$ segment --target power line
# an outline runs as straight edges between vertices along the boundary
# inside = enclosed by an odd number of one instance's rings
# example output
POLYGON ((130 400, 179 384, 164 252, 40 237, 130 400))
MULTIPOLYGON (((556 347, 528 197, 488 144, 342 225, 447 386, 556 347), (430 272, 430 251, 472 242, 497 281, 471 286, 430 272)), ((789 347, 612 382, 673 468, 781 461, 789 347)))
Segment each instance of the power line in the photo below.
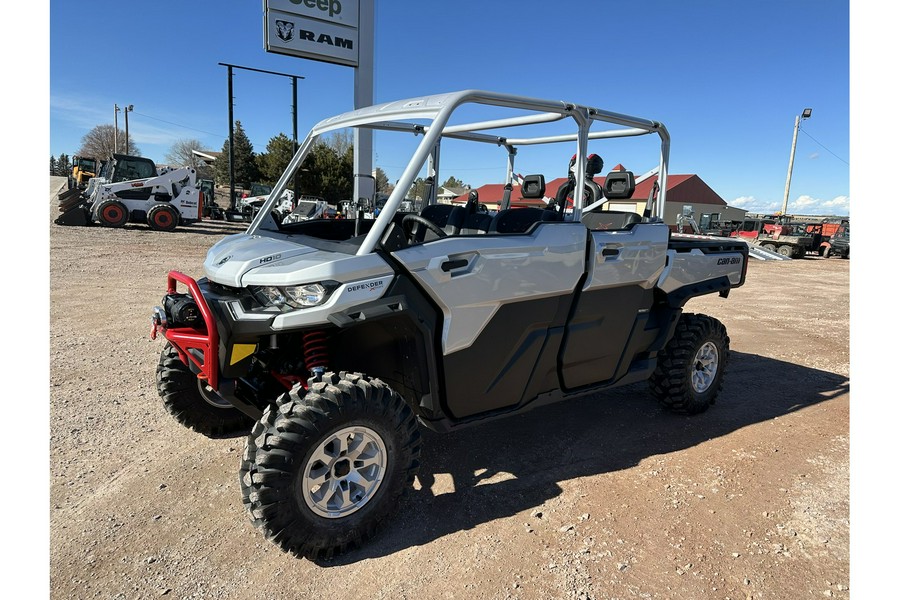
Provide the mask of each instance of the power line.
POLYGON ((839 160, 843 162, 849 166, 848 162, 833 152, 816 139, 801 128, 800 131, 809 137, 820 146, 839 160))
POLYGON ((147 118, 158 121, 168 124, 198 132, 227 139, 228 136, 201 130, 177 123, 172 122, 161 119, 154 117, 141 113, 132 110, 130 111, 141 116, 147 118))

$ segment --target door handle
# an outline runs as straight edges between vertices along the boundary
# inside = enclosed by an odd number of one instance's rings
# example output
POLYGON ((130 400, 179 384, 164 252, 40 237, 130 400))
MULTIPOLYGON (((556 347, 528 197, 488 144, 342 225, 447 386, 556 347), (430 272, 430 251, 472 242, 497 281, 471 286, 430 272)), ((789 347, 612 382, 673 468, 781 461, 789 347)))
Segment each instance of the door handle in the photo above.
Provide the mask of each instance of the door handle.
POLYGON ((449 260, 441 264, 441 271, 448 272, 452 270, 467 267, 469 263, 467 259, 456 259, 452 260, 449 260))

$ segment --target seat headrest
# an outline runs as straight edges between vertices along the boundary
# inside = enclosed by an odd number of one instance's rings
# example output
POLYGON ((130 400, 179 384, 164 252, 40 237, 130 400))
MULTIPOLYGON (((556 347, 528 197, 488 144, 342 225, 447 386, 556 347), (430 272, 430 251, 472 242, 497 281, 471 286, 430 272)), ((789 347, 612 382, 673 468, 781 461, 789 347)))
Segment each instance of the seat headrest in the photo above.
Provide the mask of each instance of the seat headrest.
POLYGON ((540 174, 536 174, 534 175, 528 175, 524 177, 521 187, 521 196, 524 198, 543 198, 545 191, 545 183, 544 176, 540 174))
MULTIPOLYGON (((602 171, 603 167, 603 160, 599 155, 592 153, 586 158, 585 173, 587 177, 591 178, 602 171)), ((572 172, 575 164, 577 155, 573 155, 569 163, 569 171, 572 172)))
POLYGON ((468 199, 465 206, 467 212, 471 214, 477 212, 478 206, 478 200, 479 196, 477 190, 471 190, 468 195, 468 199))

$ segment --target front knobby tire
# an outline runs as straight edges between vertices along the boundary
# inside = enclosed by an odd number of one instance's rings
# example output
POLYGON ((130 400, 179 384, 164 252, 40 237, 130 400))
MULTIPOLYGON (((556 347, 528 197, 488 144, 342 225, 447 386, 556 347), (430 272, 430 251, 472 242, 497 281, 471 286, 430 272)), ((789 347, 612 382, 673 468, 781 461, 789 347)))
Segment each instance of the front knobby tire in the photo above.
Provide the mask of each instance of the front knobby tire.
POLYGON ((714 403, 721 388, 729 356, 729 339, 724 325, 714 318, 701 314, 683 313, 672 338, 658 357, 657 366, 649 381, 651 392, 664 407, 674 412, 689 414, 697 414, 705 411, 714 403))
POLYGON ((352 549, 373 536, 385 520, 397 507, 399 497, 410 487, 419 468, 421 440, 415 416, 401 396, 380 380, 360 374, 343 372, 326 374, 311 382, 308 390, 299 385, 268 407, 248 438, 241 466, 240 482, 243 500, 252 522, 271 541, 287 552, 313 560, 328 559, 352 549))
POLYGON ((254 420, 237 409, 221 397, 201 380, 182 362, 176 349, 167 343, 161 353, 156 373, 157 390, 163 401, 165 410, 183 425, 208 437, 221 437, 237 433, 245 433, 251 430, 254 420))

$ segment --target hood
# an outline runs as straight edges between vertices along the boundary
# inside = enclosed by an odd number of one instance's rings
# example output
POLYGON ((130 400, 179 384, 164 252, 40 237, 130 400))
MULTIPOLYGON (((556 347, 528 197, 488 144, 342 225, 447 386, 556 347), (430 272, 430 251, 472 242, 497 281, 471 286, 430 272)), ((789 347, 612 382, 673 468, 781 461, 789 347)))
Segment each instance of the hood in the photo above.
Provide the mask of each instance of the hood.
POLYGON ((391 269, 381 257, 374 253, 361 256, 320 250, 288 240, 255 235, 237 234, 225 238, 210 248, 204 263, 204 273, 210 281, 232 287, 243 287, 251 285, 290 285, 331 280, 343 283, 392 273, 391 269))

